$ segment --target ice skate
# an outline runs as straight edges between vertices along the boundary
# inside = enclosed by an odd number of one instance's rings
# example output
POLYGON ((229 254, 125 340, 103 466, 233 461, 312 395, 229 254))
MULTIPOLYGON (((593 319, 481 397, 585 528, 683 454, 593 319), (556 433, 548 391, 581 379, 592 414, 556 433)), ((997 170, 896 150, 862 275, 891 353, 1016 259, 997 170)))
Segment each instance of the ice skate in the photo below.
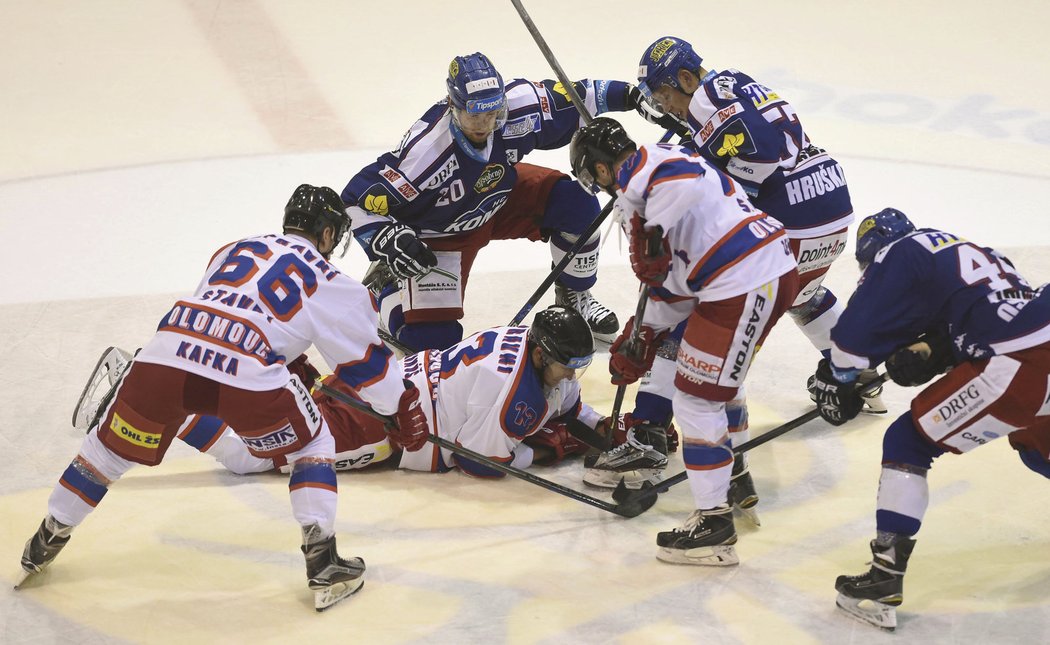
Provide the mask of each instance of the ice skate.
POLYGON ((19 589, 30 577, 40 573, 53 561, 69 540, 73 527, 60 523, 49 514, 44 519, 36 532, 26 543, 21 559, 21 576, 16 582, 14 588, 19 589))
POLYGON ((73 412, 72 422, 73 428, 87 432, 97 421, 97 417, 109 402, 112 397, 116 387, 132 359, 131 354, 117 347, 109 347, 102 354, 80 396, 73 412))
POLYGON ((570 306, 577 310, 587 321, 595 340, 603 342, 607 345, 613 342, 620 327, 616 314, 596 300, 589 290, 575 291, 557 283, 555 293, 555 304, 570 306))
POLYGON ((893 631, 897 626, 896 609, 903 601, 903 577, 916 540, 901 537, 891 546, 879 546, 874 539, 870 544, 873 555, 870 570, 864 574, 852 576, 842 575, 837 578, 835 588, 839 592, 836 602, 837 606, 852 617, 887 631, 893 631))
POLYGON ((627 488, 634 490, 641 488, 643 482, 658 483, 667 465, 667 438, 664 428, 646 424, 641 424, 629 430, 624 443, 612 449, 596 455, 585 456, 584 464, 586 469, 583 481, 593 486, 604 488, 616 488, 622 479, 627 488))
POLYGON ((378 260, 371 263, 361 281, 364 286, 378 299, 380 295, 386 287, 397 282, 397 278, 393 274, 386 263, 378 260))
POLYGON ((355 593, 361 589, 364 583, 365 562, 356 556, 345 560, 338 555, 336 547, 336 539, 334 535, 320 540, 321 530, 317 523, 303 527, 303 544, 302 548, 306 561, 309 588, 314 591, 314 602, 315 610, 320 612, 355 593))
MULTIPOLYGON (((866 394, 861 394, 861 398, 864 404, 861 410, 862 413, 877 415, 886 414, 888 410, 882 400, 881 395, 884 387, 880 385, 871 392, 866 394)), ((863 370, 858 377, 858 387, 861 388, 867 383, 872 381, 879 376, 876 370, 863 370)), ((811 400, 816 402, 817 398, 816 393, 816 377, 812 374, 807 381, 807 390, 809 391, 811 400)))
POLYGON ((658 533, 657 540, 658 547, 657 559, 674 564, 686 564, 704 566, 729 566, 739 564, 739 559, 734 547, 737 540, 731 507, 725 504, 711 509, 695 510, 682 527, 658 533))
POLYGON ((736 455, 734 461, 731 480, 728 495, 730 505, 757 527, 762 525, 755 508, 759 500, 748 466, 743 455, 736 455))

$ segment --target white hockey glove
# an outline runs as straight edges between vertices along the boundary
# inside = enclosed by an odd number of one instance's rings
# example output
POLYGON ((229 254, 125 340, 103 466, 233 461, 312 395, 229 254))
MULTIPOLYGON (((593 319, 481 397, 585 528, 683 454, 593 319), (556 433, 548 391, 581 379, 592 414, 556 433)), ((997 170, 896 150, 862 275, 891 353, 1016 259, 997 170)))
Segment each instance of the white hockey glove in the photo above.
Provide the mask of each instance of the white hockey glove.
POLYGON ((409 279, 426 273, 437 266, 437 259, 433 252, 419 239, 410 227, 396 222, 392 222, 379 228, 370 243, 371 250, 379 259, 385 262, 395 276, 402 279, 409 279))

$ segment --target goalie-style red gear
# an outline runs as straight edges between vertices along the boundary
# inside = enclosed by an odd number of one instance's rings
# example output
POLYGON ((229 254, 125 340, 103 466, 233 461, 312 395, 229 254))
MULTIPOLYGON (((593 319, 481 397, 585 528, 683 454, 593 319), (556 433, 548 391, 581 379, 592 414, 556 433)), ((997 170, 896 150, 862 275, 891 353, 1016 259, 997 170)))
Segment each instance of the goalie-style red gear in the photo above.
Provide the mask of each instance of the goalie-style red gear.
POLYGON ((672 258, 669 241, 664 237, 662 228, 658 226, 648 229, 644 228, 644 221, 636 211, 631 217, 630 252, 630 260, 633 271, 641 282, 652 287, 658 287, 662 285, 669 272, 672 258))
POLYGON ((409 451, 414 451, 423 447, 427 441, 428 432, 426 419, 423 413, 418 390, 411 381, 405 380, 405 391, 400 398, 398 409, 394 416, 397 426, 396 428, 386 427, 391 442, 409 451))
POLYGON ((588 450, 588 446, 570 434, 566 423, 550 420, 535 433, 525 438, 524 443, 534 449, 541 449, 545 454, 541 455, 537 451, 537 458, 533 462, 539 465, 551 465, 559 463, 568 457, 584 454, 588 450), (542 449, 548 449, 554 453, 552 454, 542 449))
POLYGON ((636 341, 632 339, 635 320, 633 315, 619 337, 613 343, 610 348, 610 370, 613 385, 628 385, 637 381, 651 368, 660 345, 668 333, 666 330, 658 333, 650 327, 644 325, 640 327, 638 337, 636 341))

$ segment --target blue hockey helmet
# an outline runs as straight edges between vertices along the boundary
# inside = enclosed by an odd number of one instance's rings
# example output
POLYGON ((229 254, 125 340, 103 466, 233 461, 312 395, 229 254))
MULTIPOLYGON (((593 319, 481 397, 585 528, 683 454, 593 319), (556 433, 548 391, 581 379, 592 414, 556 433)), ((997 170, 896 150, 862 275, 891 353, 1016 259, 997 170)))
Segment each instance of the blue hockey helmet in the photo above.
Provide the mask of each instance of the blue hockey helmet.
POLYGON ((916 230, 914 224, 901 212, 892 208, 886 208, 881 211, 865 218, 860 222, 857 232, 857 242, 855 256, 863 271, 874 259, 875 255, 884 247, 916 230))
POLYGON ((457 56, 451 61, 446 82, 452 113, 453 122, 460 130, 468 134, 488 134, 504 126, 507 116, 507 104, 503 79, 489 59, 482 53, 474 53, 466 56, 457 56))
POLYGON ((689 43, 679 38, 671 36, 665 36, 658 39, 647 48, 640 59, 637 76, 640 90, 646 98, 651 98, 653 92, 664 84, 681 91, 677 75, 679 69, 684 69, 700 77, 702 58, 697 54, 689 43))

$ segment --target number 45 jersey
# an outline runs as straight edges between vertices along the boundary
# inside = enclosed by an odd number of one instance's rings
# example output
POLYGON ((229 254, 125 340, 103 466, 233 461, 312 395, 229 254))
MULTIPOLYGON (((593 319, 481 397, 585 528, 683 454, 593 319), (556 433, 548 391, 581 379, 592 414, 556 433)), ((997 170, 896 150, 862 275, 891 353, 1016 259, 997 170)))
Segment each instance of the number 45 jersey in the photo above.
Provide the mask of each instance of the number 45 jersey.
POLYGON ((384 378, 400 369, 393 356, 377 336, 375 305, 365 287, 328 263, 306 239, 293 235, 267 235, 245 239, 225 246, 214 255, 203 278, 193 296, 177 301, 158 325, 156 334, 135 359, 180 369, 231 386, 257 392, 285 387, 291 376, 284 365, 315 345, 336 376, 358 391, 378 412, 393 414, 404 386, 399 378, 384 378))
MULTIPOLYGON (((549 419, 560 416, 576 417, 593 428, 602 416, 581 401, 579 381, 563 380, 555 388, 545 388, 540 371, 533 364, 528 351, 527 326, 513 327, 498 327, 477 333, 444 351, 430 350, 406 357, 403 362, 404 376, 413 381, 422 392, 429 392, 431 405, 424 407, 431 433, 497 461, 509 463, 515 450, 525 437, 538 431, 549 419)), ((455 465, 476 475, 499 476, 494 472, 462 459, 443 449, 439 457, 437 446, 429 444, 419 451, 404 453, 399 467, 413 470, 440 471, 455 465)))
POLYGON ((866 368, 880 364, 897 349, 910 344, 922 333, 935 328, 946 329, 953 340, 956 360, 978 360, 1018 351, 1050 341, 1050 295, 1043 288, 1033 289, 1007 258, 993 249, 979 246, 952 234, 932 229, 920 229, 882 248, 862 275, 856 291, 832 332, 832 361, 839 367, 866 368))

